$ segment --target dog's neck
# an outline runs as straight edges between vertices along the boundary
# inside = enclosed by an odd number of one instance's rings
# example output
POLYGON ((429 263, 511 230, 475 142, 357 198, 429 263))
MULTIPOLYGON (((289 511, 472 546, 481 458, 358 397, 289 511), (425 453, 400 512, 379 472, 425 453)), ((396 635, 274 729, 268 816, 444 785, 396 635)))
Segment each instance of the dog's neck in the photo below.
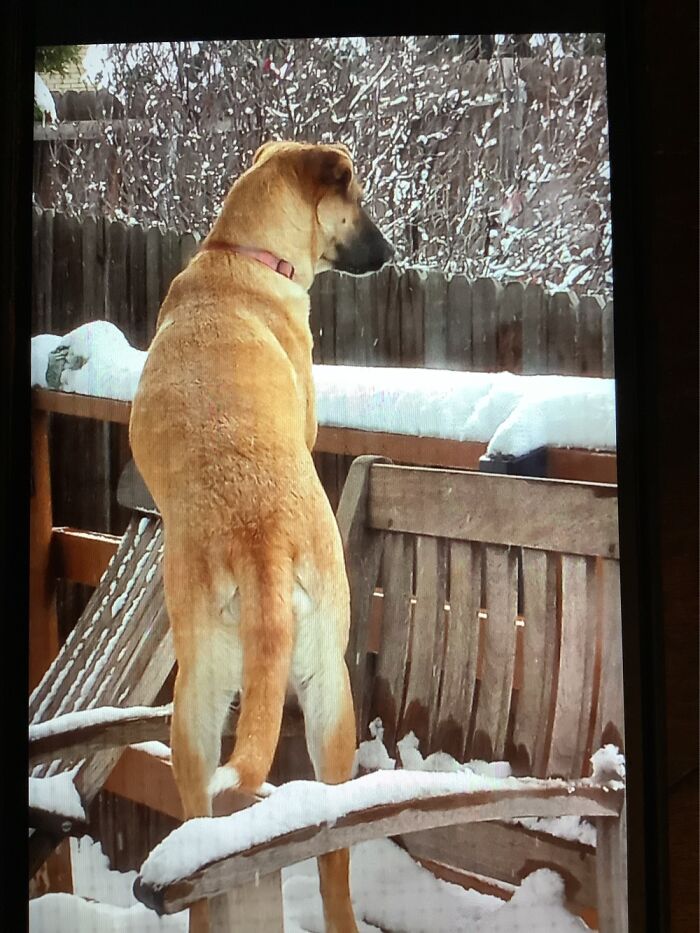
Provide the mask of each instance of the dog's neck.
POLYGON ((266 250, 249 247, 228 243, 218 239, 207 239, 202 246, 201 250, 216 250, 250 257, 267 266, 279 274, 293 281, 295 270, 294 266, 288 261, 266 250))

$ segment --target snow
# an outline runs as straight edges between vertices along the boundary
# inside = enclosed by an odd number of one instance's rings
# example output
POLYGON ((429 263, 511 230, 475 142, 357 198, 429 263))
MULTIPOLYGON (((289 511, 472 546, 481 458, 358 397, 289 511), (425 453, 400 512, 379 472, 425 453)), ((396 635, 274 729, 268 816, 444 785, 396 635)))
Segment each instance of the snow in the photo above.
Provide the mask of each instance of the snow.
POLYGON ((593 767, 592 779, 597 782, 610 782, 619 783, 624 781, 626 770, 625 759, 617 747, 611 744, 607 744, 593 754, 590 760, 593 767))
POLYGON ((417 798, 428 799, 454 794, 467 794, 485 790, 521 790, 540 787, 567 787, 566 782, 552 779, 545 782, 533 778, 495 777, 481 775, 467 769, 454 773, 380 770, 331 787, 315 781, 293 781, 278 788, 272 794, 250 808, 226 817, 192 819, 178 828, 152 851, 142 867, 142 879, 146 884, 159 888, 189 875, 207 863, 232 856, 254 846, 307 826, 332 824, 347 814, 382 805, 406 802, 417 798))
MULTIPOLYGON (((375 933, 382 928, 397 933, 453 933, 458 929, 478 933, 515 933, 524 929, 553 933, 580 933, 587 928, 562 907, 563 880, 549 870, 539 870, 526 877, 509 902, 436 879, 390 840, 379 840, 357 845, 351 852, 351 893, 360 933, 375 933)), ((71 841, 72 872, 75 895, 47 894, 29 902, 29 933, 132 933, 187 933, 188 912, 159 917, 135 899, 132 890, 136 872, 112 872, 99 843, 87 837, 71 841)), ((282 870, 285 933, 323 933, 324 927, 316 860, 309 860, 282 870)))
MULTIPOLYGON (((508 373, 478 373, 406 368, 315 365, 313 369, 318 423, 325 426, 487 443, 487 455, 519 456, 543 446, 614 450, 616 443, 614 379, 550 375, 527 376, 508 373)), ((32 339, 32 384, 45 387, 49 352, 59 347, 65 348, 66 362, 60 377, 60 390, 129 401, 133 398, 147 353, 131 347, 122 333, 108 321, 96 321, 83 325, 62 338, 42 334, 32 339)))
POLYGON ((594 847, 596 846, 597 839, 595 826, 586 820, 578 817, 569 815, 555 818, 546 818, 528 817, 515 819, 511 821, 533 831, 549 834, 559 838, 582 843, 594 847))
POLYGON ((93 725, 98 726, 130 719, 137 717, 151 718, 172 713, 172 703, 159 707, 136 706, 126 707, 112 707, 108 706, 66 713, 55 717, 45 722, 36 723, 29 726, 29 741, 35 741, 59 733, 93 725))
POLYGON ((65 771, 53 776, 41 778, 29 777, 29 807, 48 812, 55 813, 68 818, 85 821, 86 816, 81 799, 73 780, 78 767, 69 771, 65 771))
POLYGON ((381 720, 378 718, 369 724, 369 729, 373 739, 361 743, 356 752, 353 768, 353 777, 360 768, 367 770, 394 770, 396 762, 389 756, 383 741, 383 726, 381 720))
MULTIPOLYGON (((419 750, 419 742, 412 730, 396 743, 402 767, 411 771, 448 772, 469 772, 497 779, 511 776, 513 770, 507 761, 487 762, 475 759, 461 764, 452 756, 441 751, 434 752, 424 759, 419 750)), ((596 831, 594 825, 582 818, 568 815, 549 818, 527 817, 508 820, 531 830, 592 846, 596 846, 596 831)), ((380 719, 376 719, 369 725, 373 740, 361 743, 356 756, 356 763, 367 769, 393 769, 396 763, 389 756, 383 742, 383 727, 380 719)), ((592 780, 598 783, 615 783, 615 778, 624 778, 624 758, 615 746, 609 745, 597 751, 591 759, 593 770, 592 780)))
POLYGON ((34 80, 34 101, 41 110, 43 114, 50 116, 52 122, 57 123, 58 121, 54 98, 46 84, 39 74, 35 73, 34 80))

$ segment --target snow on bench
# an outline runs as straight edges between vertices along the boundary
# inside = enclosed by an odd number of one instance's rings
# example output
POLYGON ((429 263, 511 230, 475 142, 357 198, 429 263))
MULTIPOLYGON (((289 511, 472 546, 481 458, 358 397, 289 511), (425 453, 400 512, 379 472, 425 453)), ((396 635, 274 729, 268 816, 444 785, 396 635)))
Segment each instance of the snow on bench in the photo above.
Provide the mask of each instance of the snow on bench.
MULTIPOLYGON (((448 753, 437 751, 424 758, 419 750, 419 742, 412 730, 396 743, 403 769, 414 771, 451 773, 462 772, 472 772, 487 777, 501 778, 512 776, 512 769, 507 761, 487 762, 479 759, 461 763, 448 753)), ((530 830, 595 847, 596 843, 596 830, 592 824, 575 815, 552 817, 518 817, 504 821, 518 824, 530 830)), ((378 717, 368 725, 372 739, 360 743, 355 756, 354 773, 361 771, 394 770, 397 762, 390 757, 383 742, 383 723, 378 717)), ((625 760, 615 746, 608 745, 596 752, 591 759, 594 779, 596 783, 625 778, 625 760)))
POLYGON ((43 815, 48 817, 48 822, 57 822, 63 819, 70 821, 86 822, 87 818, 80 796, 74 784, 74 778, 79 766, 71 770, 43 778, 28 777, 29 791, 28 798, 29 808, 35 818, 43 815), (52 820, 55 816, 59 820, 52 820))
MULTIPOLYGON (((543 446, 614 451, 616 444, 614 380, 590 377, 457 372, 440 370, 332 365, 313 365, 318 425, 413 436, 487 443, 487 455, 521 456, 543 446)), ((132 347, 116 326, 106 321, 94 321, 78 327, 65 336, 39 335, 32 339, 31 377, 33 386, 127 401, 132 401, 147 354, 132 347)))
POLYGON ((371 839, 456 823, 522 816, 549 816, 559 813, 575 815, 616 816, 621 809, 623 784, 616 780, 600 784, 589 778, 575 781, 488 777, 468 771, 445 773, 382 770, 333 786, 313 781, 293 781, 275 790, 270 796, 251 807, 227 817, 199 818, 187 821, 158 845, 144 862, 136 890, 140 899, 162 912, 172 913, 203 896, 211 896, 231 885, 245 883, 294 862, 371 839))
POLYGON ((29 762, 33 764, 52 760, 71 750, 82 757, 88 752, 140 742, 159 757, 169 757, 169 749, 160 742, 148 740, 160 737, 169 725, 172 714, 172 703, 158 707, 137 706, 121 707, 108 706, 85 709, 63 714, 43 722, 31 724, 29 728, 29 762))

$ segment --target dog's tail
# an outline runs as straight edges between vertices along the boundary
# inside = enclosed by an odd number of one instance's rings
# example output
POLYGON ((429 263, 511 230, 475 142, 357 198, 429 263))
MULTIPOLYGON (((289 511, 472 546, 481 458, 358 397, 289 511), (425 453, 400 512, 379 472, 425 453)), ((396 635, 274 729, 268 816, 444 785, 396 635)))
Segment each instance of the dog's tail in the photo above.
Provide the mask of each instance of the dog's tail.
POLYGON ((267 778, 278 742, 294 641, 295 624, 292 606, 293 576, 292 559, 286 551, 272 552, 266 547, 263 553, 254 553, 237 563, 236 572, 240 594, 240 627, 243 655, 243 689, 234 750, 227 764, 216 771, 209 788, 213 795, 228 788, 237 788, 246 793, 255 793, 267 778))

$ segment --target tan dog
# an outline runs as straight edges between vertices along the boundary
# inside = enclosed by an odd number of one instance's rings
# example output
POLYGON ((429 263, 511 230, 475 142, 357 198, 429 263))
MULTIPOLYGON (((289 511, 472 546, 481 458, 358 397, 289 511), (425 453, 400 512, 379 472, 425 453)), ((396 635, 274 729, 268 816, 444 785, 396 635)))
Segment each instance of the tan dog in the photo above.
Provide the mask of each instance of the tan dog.
MULTIPOLYGON (((173 768, 187 818, 212 814, 212 795, 231 786, 253 794, 265 782, 277 745, 287 687, 295 690, 304 714, 307 743, 317 779, 334 784, 350 777, 355 747, 354 713, 344 655, 349 630, 349 594, 339 530, 311 458, 316 432, 308 290, 317 272, 333 267, 358 274, 379 269, 393 251, 360 206, 361 191, 346 147, 269 142, 256 153, 252 167, 233 184, 219 217, 198 254, 170 285, 132 407, 130 438, 135 461, 162 515, 164 526, 164 587, 178 664, 172 732, 173 768), (240 689, 242 703, 234 752, 226 765, 218 769, 222 729, 231 701, 240 689)), ((323 856, 319 863, 326 929, 340 933, 356 930, 349 894, 347 850, 323 856)))

